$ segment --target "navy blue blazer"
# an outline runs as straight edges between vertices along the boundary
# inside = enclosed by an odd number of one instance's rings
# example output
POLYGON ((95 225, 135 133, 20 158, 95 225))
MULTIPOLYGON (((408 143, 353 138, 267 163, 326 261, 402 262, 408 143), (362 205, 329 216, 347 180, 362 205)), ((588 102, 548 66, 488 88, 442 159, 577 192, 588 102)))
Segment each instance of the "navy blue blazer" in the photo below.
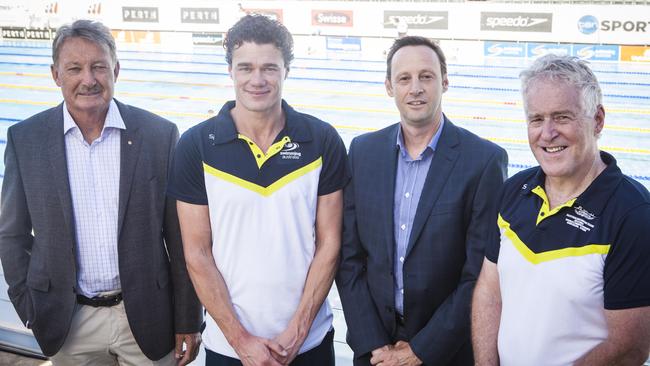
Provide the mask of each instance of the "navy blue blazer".
MULTIPOLYGON (((404 321, 411 349, 427 365, 473 365, 470 335, 470 305, 472 292, 480 271, 489 230, 494 223, 490 222, 491 211, 495 208, 496 194, 507 175, 507 155, 504 149, 454 125, 445 117, 442 133, 427 175, 413 224, 403 267, 404 289, 404 321)), ((355 355, 355 365, 368 365, 369 352, 386 344, 394 344, 395 319, 393 260, 395 245, 393 229, 393 212, 397 157, 396 141, 399 123, 378 131, 357 137, 350 143, 349 158, 352 178, 344 192, 344 225, 340 267, 336 280, 348 328, 347 340, 355 355)))

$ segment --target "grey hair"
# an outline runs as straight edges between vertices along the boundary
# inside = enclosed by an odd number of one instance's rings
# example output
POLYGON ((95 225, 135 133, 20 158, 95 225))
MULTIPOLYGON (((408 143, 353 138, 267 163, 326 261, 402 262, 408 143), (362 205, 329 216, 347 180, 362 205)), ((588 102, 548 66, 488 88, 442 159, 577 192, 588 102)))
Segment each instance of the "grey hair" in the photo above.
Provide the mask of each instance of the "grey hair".
POLYGON ((61 48, 67 39, 77 37, 85 39, 107 48, 114 64, 117 61, 115 41, 108 27, 97 21, 87 20, 82 19, 62 26, 57 31, 52 46, 52 55, 53 63, 56 65, 58 61, 61 48))
POLYGON ((526 95, 532 83, 539 80, 543 80, 562 81, 574 86, 580 91, 582 104, 582 112, 588 115, 592 115, 596 113, 598 105, 602 105, 602 92, 596 77, 589 67, 587 62, 571 56, 562 56, 551 54, 547 54, 535 60, 531 66, 520 73, 522 95, 526 95))

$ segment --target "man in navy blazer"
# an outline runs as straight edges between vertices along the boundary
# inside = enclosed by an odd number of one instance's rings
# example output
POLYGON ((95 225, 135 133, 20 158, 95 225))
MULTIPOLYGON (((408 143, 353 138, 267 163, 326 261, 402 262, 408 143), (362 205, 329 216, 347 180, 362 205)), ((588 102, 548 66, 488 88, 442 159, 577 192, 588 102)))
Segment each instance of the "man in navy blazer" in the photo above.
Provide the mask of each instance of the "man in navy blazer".
POLYGON ((9 296, 21 320, 32 331, 44 354, 52 357, 53 365, 185 365, 195 358, 199 348, 202 311, 185 266, 180 229, 173 199, 166 197, 167 174, 178 137, 178 129, 171 122, 141 109, 123 104, 113 99, 114 84, 119 73, 114 41, 109 29, 97 21, 79 20, 58 29, 53 45, 52 77, 63 93, 64 102, 14 125, 8 129, 0 217, 0 254, 9 296))
POLYGON ((440 47, 426 38, 409 36, 395 41, 388 55, 386 85, 387 93, 394 98, 401 117, 400 123, 356 138, 351 143, 349 155, 352 178, 344 193, 344 228, 340 268, 336 279, 348 328, 348 342, 354 352, 354 365, 474 365, 470 337, 470 299, 482 261, 491 212, 494 208, 495 195, 507 174, 507 154, 502 148, 452 124, 441 111, 441 99, 448 86, 445 58, 440 47))

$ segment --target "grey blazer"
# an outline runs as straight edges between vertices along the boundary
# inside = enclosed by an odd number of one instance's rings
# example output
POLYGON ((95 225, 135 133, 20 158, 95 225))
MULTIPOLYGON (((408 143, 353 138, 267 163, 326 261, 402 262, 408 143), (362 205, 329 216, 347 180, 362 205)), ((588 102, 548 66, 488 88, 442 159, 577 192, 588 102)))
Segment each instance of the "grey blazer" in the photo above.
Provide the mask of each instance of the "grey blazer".
MULTIPOLYGON (((76 303, 75 221, 69 185, 63 131, 63 103, 12 126, 8 129, 5 157, 5 170, 0 207, 0 255, 10 298, 20 318, 33 332, 44 354, 50 356, 58 352, 68 334, 76 303)), ((118 226, 119 270, 126 313, 135 339, 145 355, 151 359, 158 360, 170 352, 174 345, 174 333, 198 333, 202 320, 202 311, 186 269, 174 199, 166 198, 166 190, 168 170, 178 137, 178 130, 174 124, 149 112, 116 101, 127 130, 121 132, 121 149, 118 226)))
MULTIPOLYGON (((404 324, 412 350, 427 365, 474 365, 470 337, 470 306, 471 294, 482 264, 487 235, 491 226, 490 218, 496 199, 496 195, 506 176, 507 154, 502 148, 454 125, 446 118, 417 208, 403 265, 404 291, 404 324)), ((369 352, 384 345, 395 343, 394 264, 395 244, 393 226, 394 194, 398 151, 396 145, 399 123, 379 131, 363 135, 353 140, 348 154, 353 177, 344 192, 344 225, 340 268, 336 280, 348 328, 348 341, 355 354, 354 365, 369 365, 369 352)))

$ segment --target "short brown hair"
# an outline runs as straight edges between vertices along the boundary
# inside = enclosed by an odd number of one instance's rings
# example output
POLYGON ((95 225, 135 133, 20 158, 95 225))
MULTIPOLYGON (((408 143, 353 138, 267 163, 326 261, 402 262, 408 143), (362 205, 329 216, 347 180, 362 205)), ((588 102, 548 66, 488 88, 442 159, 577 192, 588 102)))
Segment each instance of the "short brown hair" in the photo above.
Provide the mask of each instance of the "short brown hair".
POLYGON ((401 48, 407 46, 426 46, 432 49, 438 57, 441 69, 441 75, 443 76, 447 75, 447 68, 445 56, 441 48, 438 44, 427 38, 419 36, 407 36, 395 40, 388 53, 387 60, 387 69, 386 78, 390 80, 391 76, 391 65, 394 54, 401 48))

